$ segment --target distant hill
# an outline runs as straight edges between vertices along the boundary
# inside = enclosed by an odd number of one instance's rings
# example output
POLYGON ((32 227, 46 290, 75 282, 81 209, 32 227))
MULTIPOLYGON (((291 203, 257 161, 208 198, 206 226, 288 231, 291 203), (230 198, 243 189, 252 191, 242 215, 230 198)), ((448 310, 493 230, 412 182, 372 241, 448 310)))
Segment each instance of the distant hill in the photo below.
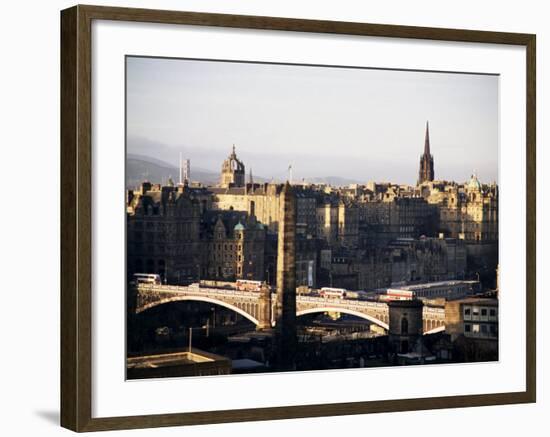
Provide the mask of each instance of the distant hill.
MULTIPOLYGON (((152 157, 141 155, 128 154, 126 162, 126 188, 134 188, 140 185, 144 180, 148 180, 153 183, 157 183, 166 184, 170 177, 177 183, 179 180, 179 169, 170 164, 152 157)), ((212 171, 191 167, 191 180, 200 182, 207 185, 216 184, 219 180, 219 174, 212 171)))
MULTIPOLYGON (((179 170, 177 167, 159 159, 144 155, 128 153, 127 160, 126 188, 134 188, 140 185, 144 180, 148 180, 153 183, 157 183, 166 184, 170 176, 176 184, 179 182, 179 170)), ((191 166, 191 180, 206 185, 216 185, 219 181, 219 173, 205 169, 191 166)), ((323 176, 325 177, 307 178, 307 183, 328 184, 334 186, 345 186, 359 182, 354 180, 335 176, 323 176)), ((269 182, 268 179, 254 175, 254 182, 259 183, 269 182)), ((277 182, 283 182, 282 180, 277 182)))

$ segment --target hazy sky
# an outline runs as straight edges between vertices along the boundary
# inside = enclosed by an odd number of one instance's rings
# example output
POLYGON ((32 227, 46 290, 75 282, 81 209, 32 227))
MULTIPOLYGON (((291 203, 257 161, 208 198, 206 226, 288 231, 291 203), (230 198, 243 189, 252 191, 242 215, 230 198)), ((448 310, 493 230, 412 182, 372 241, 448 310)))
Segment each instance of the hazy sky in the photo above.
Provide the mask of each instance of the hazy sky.
POLYGON ((128 152, 143 153, 143 144, 149 156, 167 159, 157 151, 174 151, 169 157, 176 166, 180 150, 191 160, 191 166, 218 172, 233 143, 247 170, 252 167, 254 175, 266 178, 285 179, 288 166, 292 163, 294 180, 319 176, 338 176, 365 182, 373 180, 415 184, 418 174, 419 157, 423 151, 426 120, 430 122, 430 136, 436 179, 463 181, 468 179, 475 169, 483 183, 498 179, 498 76, 479 75, 239 63, 132 57, 127 59, 127 106, 128 152))

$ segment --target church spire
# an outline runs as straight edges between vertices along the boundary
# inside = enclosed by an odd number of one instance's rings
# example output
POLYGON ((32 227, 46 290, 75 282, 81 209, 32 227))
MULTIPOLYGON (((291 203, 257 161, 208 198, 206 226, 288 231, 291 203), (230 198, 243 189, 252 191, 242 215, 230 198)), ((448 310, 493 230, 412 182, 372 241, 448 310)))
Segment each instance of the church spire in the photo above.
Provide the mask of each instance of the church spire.
POLYGON ((434 168, 433 157, 430 151, 429 126, 429 123, 427 120, 426 125, 424 152, 422 156, 421 154, 420 161, 419 174, 418 183, 419 185, 425 182, 429 182, 434 180, 434 168))
POLYGON ((424 153, 425 155, 430 156, 430 149, 429 130, 429 123, 430 122, 426 121, 425 144, 424 151, 424 153))

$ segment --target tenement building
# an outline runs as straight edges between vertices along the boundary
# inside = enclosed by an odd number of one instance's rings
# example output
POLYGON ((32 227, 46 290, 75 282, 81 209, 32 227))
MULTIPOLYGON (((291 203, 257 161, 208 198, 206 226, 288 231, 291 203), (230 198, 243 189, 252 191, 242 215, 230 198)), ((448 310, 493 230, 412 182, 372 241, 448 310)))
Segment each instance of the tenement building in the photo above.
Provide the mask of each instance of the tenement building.
POLYGON ((428 203, 423 197, 402 197, 398 195, 388 197, 382 195, 375 197, 370 201, 358 203, 359 221, 362 236, 365 245, 382 247, 398 238, 418 238, 422 236, 434 236, 438 227, 438 214, 437 207, 428 203))
POLYGON ((223 280, 246 279, 263 280, 264 276, 265 232, 264 226, 253 216, 249 216, 246 212, 230 211, 208 211, 203 216, 203 222, 201 240, 203 247, 201 254, 201 277, 210 279, 223 280))
POLYGON ((188 280, 197 276, 200 265, 200 225, 201 221, 200 204, 190 188, 186 186, 162 186, 144 182, 139 190, 127 192, 127 271, 129 278, 135 273, 155 273, 160 274, 163 280, 170 283, 178 283, 188 280))
POLYGON ((445 319, 446 332, 454 343, 457 356, 455 358, 466 361, 498 360, 498 299, 467 298, 459 300, 445 302, 445 319))
POLYGON ((263 225, 245 212, 233 211, 209 211, 200 209, 207 203, 201 203, 202 191, 197 192, 187 186, 161 186, 144 182, 139 190, 128 192, 127 215, 127 249, 128 253, 127 272, 130 279, 134 273, 152 273, 159 274, 164 282, 175 284, 185 283, 203 278, 224 280, 245 279, 262 280, 264 275, 265 230, 263 225))
POLYGON ((488 184, 482 184, 474 173, 469 181, 463 184, 440 182, 433 182, 427 185, 424 195, 429 204, 437 205, 439 213, 439 231, 450 237, 464 240, 467 248, 469 269, 476 274, 483 276, 493 276, 498 263, 498 187, 496 183, 488 184))

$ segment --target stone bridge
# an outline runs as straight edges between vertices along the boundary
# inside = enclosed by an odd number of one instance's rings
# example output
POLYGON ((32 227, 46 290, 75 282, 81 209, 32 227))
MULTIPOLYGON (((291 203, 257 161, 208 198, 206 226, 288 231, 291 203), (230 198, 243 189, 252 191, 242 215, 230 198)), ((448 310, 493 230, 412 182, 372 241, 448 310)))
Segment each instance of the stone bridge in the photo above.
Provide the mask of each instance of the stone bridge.
MULTIPOLYGON (((229 309, 241 315, 253 323, 260 329, 275 327, 275 316, 276 295, 266 288, 262 291, 244 291, 228 288, 215 288, 201 286, 194 284, 186 286, 139 284, 132 287, 130 291, 134 293, 132 311, 138 314, 157 306, 173 302, 186 301, 204 302, 219 305, 229 309)), ((353 315, 367 320, 387 330, 389 326, 389 311, 386 303, 347 298, 321 297, 309 295, 296 295, 296 311, 297 316, 315 313, 335 312, 353 315)), ((445 308, 423 306, 423 329, 425 334, 433 333, 444 330, 445 316, 445 308)))

